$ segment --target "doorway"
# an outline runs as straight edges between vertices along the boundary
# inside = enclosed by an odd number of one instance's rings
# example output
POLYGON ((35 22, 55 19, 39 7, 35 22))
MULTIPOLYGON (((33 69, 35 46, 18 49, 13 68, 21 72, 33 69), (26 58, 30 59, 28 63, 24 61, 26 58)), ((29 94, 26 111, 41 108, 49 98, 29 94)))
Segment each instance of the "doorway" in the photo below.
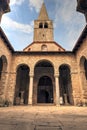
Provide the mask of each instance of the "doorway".
POLYGON ((53 103, 53 87, 51 78, 47 76, 42 76, 39 80, 38 86, 37 99, 37 103, 53 103))

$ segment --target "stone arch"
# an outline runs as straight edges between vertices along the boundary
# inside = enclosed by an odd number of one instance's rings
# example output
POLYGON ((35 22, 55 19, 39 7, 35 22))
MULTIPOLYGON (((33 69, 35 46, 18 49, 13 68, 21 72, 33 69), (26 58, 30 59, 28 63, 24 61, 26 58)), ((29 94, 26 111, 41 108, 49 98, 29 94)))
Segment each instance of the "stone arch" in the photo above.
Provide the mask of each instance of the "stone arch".
POLYGON ((29 89, 29 85, 30 79, 29 75, 30 69, 28 65, 24 64, 21 64, 17 66, 16 75, 16 83, 15 90, 14 101, 14 105, 23 105, 23 104, 27 105, 28 103, 29 89))
POLYGON ((7 68, 8 62, 7 64, 7 59, 5 55, 2 55, 0 58, 0 95, 2 96, 4 93, 5 84, 6 80, 7 68))
POLYGON ((54 64, 52 63, 53 62, 47 59, 42 59, 40 60, 39 60, 35 63, 34 68, 35 71, 35 67, 40 63, 45 62, 49 63, 52 68, 53 66, 53 71, 54 69, 54 64))
POLYGON ((43 23, 39 23, 39 28, 43 28, 43 23))
MULTIPOLYGON (((34 96, 32 96, 36 98, 33 99, 34 104, 38 103, 38 86, 40 78, 45 76, 46 77, 50 77, 48 78, 52 79, 53 94, 53 98, 54 96, 54 69, 53 64, 49 61, 45 59, 46 60, 41 60, 36 63, 34 69, 34 93, 33 91, 34 96)), ((50 101, 51 103, 52 98, 50 97, 51 98, 50 101)), ((44 86, 43 84, 42 86, 44 86)))
POLYGON ((68 105, 69 104, 73 105, 72 89, 71 75, 71 71, 69 70, 71 70, 69 65, 67 64, 62 64, 61 66, 60 64, 59 71, 59 79, 60 93, 60 97, 62 100, 62 104, 64 105, 68 105))
POLYGON ((17 65, 15 69, 17 73, 18 68, 23 65, 28 67, 29 69, 29 73, 30 71, 30 66, 26 63, 21 63, 17 65))
POLYGON ((83 104, 87 104, 87 60, 85 56, 82 56, 80 59, 80 76, 81 80, 82 92, 83 102, 82 100, 83 104))

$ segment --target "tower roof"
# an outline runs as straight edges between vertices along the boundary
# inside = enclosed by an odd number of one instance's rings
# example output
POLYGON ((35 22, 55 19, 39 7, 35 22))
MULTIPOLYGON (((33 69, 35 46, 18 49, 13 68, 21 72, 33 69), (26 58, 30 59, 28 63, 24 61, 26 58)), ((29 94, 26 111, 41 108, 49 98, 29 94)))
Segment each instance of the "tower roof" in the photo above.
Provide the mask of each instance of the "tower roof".
POLYGON ((43 2, 39 15, 38 20, 49 20, 48 14, 44 3, 43 2))

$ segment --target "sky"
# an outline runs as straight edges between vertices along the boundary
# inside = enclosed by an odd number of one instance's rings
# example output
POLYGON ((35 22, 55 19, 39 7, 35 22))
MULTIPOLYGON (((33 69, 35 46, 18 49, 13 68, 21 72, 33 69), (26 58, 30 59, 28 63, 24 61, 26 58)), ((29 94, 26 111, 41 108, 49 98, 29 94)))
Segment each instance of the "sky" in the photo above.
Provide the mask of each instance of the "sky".
POLYGON ((54 28, 54 40, 64 48, 71 51, 75 45, 75 44, 79 37, 86 24, 84 15, 76 11, 77 1, 77 0, 38 0, 10 0, 10 4, 11 12, 3 15, 1 23, 1 26, 10 42, 14 49, 17 50, 21 51, 22 50, 31 43, 33 42, 33 34, 34 28, 33 30, 34 24, 34 19, 35 21, 38 17, 41 6, 43 2, 44 2, 50 19, 53 20, 54 28))

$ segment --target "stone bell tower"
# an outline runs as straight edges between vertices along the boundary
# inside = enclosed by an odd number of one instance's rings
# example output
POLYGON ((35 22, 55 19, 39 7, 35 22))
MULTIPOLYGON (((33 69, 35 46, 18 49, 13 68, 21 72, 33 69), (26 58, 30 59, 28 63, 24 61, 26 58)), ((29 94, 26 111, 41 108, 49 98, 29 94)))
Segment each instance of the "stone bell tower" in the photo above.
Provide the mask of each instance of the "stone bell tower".
POLYGON ((50 21, 48 14, 44 3, 43 3, 40 11, 38 19, 34 21, 34 42, 40 41, 38 42, 47 41, 53 41, 54 37, 53 39, 53 23, 51 19, 50 21))
POLYGON ((10 0, 0 0, 0 23, 1 21, 2 15, 5 13, 10 12, 10 7, 9 6, 10 0))

